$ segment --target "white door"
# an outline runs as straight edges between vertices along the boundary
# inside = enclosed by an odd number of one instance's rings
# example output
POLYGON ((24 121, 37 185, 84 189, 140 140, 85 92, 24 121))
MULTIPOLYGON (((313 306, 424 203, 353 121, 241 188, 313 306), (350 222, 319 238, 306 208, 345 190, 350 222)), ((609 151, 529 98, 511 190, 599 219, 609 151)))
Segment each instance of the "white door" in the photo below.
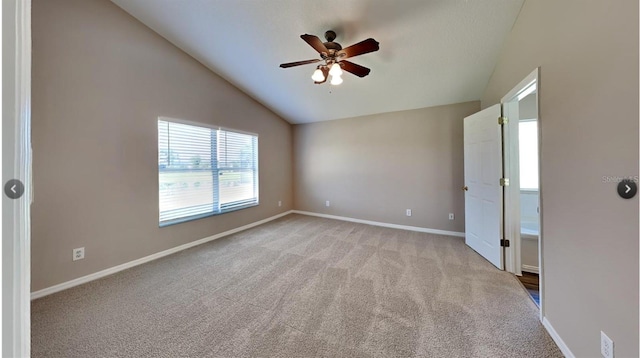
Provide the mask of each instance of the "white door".
POLYGON ((501 127, 498 122, 501 112, 500 103, 464 118, 464 157, 465 197, 465 243, 497 267, 503 270, 503 252, 500 242, 502 231, 502 198, 503 192, 500 183, 502 176, 502 140, 501 127))

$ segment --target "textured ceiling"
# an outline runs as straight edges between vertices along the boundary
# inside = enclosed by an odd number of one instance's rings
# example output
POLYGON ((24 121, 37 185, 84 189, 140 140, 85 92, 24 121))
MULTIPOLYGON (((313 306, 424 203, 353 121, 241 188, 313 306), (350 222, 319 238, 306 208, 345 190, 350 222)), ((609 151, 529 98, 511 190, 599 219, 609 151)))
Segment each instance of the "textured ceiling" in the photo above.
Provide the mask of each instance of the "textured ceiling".
POLYGON ((248 94, 292 123, 304 123, 455 103, 480 99, 497 61, 499 51, 518 14, 524 0, 269 0, 111 0, 116 4, 158 33, 248 94), (380 51, 352 58, 352 62, 371 68, 370 76, 361 79, 345 72, 343 84, 333 87, 329 83, 315 86, 310 78, 315 68, 314 64, 285 69, 278 68, 280 63, 318 58, 317 52, 299 38, 300 34, 313 34, 324 40, 323 33, 332 28, 338 35, 335 41, 345 47, 370 37, 380 42, 380 51))

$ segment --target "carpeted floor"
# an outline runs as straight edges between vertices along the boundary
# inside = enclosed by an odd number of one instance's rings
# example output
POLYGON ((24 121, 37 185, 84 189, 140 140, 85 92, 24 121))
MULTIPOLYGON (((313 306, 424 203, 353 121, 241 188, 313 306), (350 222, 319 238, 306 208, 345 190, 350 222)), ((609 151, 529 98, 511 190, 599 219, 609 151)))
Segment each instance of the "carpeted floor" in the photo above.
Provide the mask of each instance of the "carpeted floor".
POLYGON ((539 322, 537 309, 515 277, 494 267, 465 245, 463 239, 365 225, 298 215, 289 215, 273 222, 172 255, 75 288, 32 301, 32 357, 461 357, 562 357, 561 353, 539 322))

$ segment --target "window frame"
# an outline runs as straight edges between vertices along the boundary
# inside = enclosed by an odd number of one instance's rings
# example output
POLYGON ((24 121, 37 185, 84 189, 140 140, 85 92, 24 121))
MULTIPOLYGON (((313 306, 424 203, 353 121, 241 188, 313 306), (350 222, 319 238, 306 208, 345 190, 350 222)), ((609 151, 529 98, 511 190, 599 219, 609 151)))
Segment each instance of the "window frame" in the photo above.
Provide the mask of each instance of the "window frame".
MULTIPOLYGON (((158 209, 158 222, 160 228, 208 217, 215 216, 250 208, 255 207, 259 205, 259 136, 257 133, 211 124, 176 118, 163 116, 158 116, 156 122, 156 154, 159 155, 160 148, 158 124, 161 121, 198 127, 203 128, 207 128, 213 131, 223 131, 252 136, 255 137, 255 146, 254 155, 256 160, 254 171, 255 201, 244 205, 227 207, 223 209, 224 204, 218 204, 220 211, 215 211, 187 216, 163 221, 160 221, 160 168, 159 157, 156 158, 157 179, 158 209)), ((216 190, 214 183, 214 197, 220 198, 219 186, 216 190)), ((226 169, 215 168, 211 168, 212 172, 226 169)), ((218 156, 217 148, 214 155, 218 156)))

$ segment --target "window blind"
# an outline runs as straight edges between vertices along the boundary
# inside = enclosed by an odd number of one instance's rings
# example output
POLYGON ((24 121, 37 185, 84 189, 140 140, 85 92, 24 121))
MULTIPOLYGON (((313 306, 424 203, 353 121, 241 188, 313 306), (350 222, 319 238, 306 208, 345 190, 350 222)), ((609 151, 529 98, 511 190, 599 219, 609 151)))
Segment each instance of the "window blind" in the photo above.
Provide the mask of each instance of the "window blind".
POLYGON ((159 222, 162 226, 258 205, 258 136, 226 129, 206 127, 159 119, 158 124, 159 209, 159 222))

